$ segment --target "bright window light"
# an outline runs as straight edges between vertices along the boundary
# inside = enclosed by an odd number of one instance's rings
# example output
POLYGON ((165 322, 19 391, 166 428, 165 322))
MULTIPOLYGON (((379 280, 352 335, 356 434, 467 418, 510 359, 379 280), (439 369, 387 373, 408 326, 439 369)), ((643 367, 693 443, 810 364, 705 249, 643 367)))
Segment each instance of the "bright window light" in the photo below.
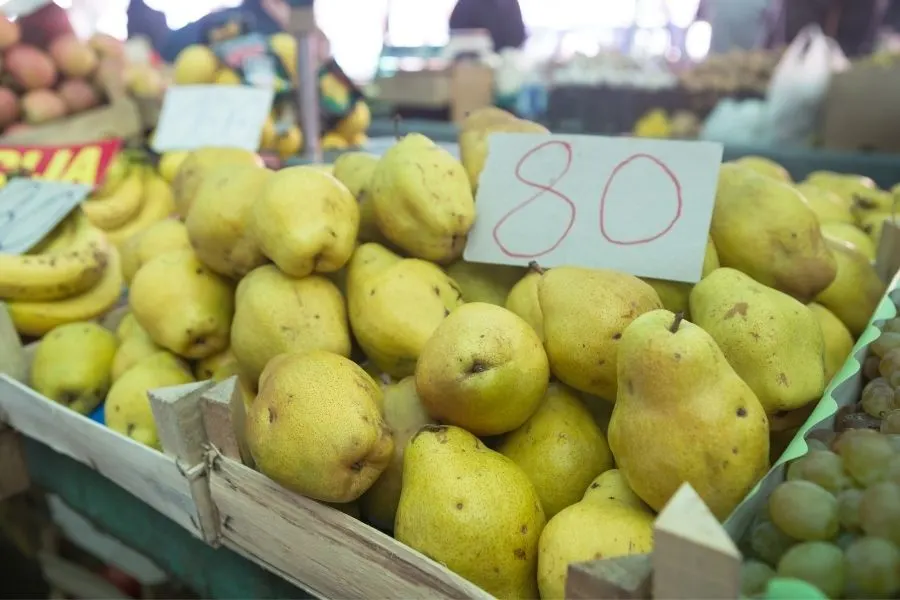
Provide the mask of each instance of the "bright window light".
POLYGON ((688 28, 685 39, 685 49, 688 56, 691 60, 698 61, 704 59, 709 53, 710 49, 712 32, 710 23, 703 21, 697 21, 688 28))

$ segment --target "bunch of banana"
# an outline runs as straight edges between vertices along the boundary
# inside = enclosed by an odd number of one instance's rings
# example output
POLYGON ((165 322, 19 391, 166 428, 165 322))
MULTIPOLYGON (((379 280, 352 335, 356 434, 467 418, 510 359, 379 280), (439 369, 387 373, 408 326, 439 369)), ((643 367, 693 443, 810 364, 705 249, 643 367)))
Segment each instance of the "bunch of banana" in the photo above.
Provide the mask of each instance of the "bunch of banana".
POLYGON ((76 210, 45 237, 37 247, 23 255, 0 254, 0 300, 6 302, 8 311, 18 331, 27 336, 40 336, 61 324, 93 319, 104 314, 117 304, 123 289, 123 281, 118 253, 101 230, 93 226, 81 210, 76 210))

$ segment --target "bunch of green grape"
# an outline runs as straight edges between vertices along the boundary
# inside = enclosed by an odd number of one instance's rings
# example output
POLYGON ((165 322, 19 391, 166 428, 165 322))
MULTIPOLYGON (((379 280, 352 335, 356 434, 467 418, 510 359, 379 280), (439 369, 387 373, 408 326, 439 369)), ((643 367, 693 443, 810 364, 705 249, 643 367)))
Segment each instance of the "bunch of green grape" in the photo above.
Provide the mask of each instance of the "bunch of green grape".
POLYGON ((830 445, 817 440, 808 440, 809 452, 788 465, 786 480, 773 491, 750 531, 742 577, 742 594, 749 597, 762 595, 772 577, 790 577, 808 582, 830 598, 897 598, 900 594, 900 435, 886 434, 869 429, 850 429, 834 437, 830 445))
POLYGON ((859 403, 843 413, 836 427, 841 430, 842 425, 853 427, 861 426, 880 429, 883 433, 900 434, 900 318, 894 318, 884 323, 879 337, 869 345, 869 354, 863 365, 863 375, 867 383, 863 389, 859 403))

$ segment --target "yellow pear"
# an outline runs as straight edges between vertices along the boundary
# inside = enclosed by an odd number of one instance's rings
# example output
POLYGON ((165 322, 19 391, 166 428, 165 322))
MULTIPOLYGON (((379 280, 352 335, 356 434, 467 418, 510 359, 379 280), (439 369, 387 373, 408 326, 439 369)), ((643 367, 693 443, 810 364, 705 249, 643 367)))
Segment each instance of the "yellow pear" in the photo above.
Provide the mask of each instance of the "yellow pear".
POLYGON ((511 288, 505 303, 505 307, 522 318, 535 330, 542 342, 545 340, 542 314, 538 296, 538 287, 543 271, 533 268, 511 288))
POLYGON ((199 187, 209 172, 217 167, 225 165, 253 165, 262 166, 262 161, 257 154, 242 149, 234 148, 204 147, 192 151, 181 163, 173 181, 172 186, 177 213, 183 218, 186 217, 199 187))
POLYGON ((364 370, 347 358, 323 351, 282 354, 269 362, 260 378, 259 392, 247 415, 247 441, 258 470, 288 489, 320 501, 342 503, 354 501, 369 488, 389 464, 394 446, 389 428, 385 424, 379 409, 382 393, 379 387, 364 370))
POLYGON ((613 459, 604 435, 588 410, 574 393, 560 384, 554 383, 549 387, 539 408, 522 426, 506 435, 497 450, 521 467, 535 486, 547 519, 551 518, 565 508, 581 500, 585 489, 596 476, 613 467, 613 459))
POLYGON ((223 367, 236 363, 236 358, 229 347, 211 356, 197 361, 193 366, 193 372, 196 379, 200 381, 213 379, 217 374, 222 372, 223 367))
POLYGON ((851 224, 855 221, 853 215, 847 203, 837 194, 825 187, 808 182, 803 182, 794 187, 800 193, 803 199, 816 215, 821 224, 832 223, 846 223, 851 224))
POLYGON ((785 168, 776 162, 765 157, 751 155, 736 159, 733 163, 753 171, 759 174, 782 182, 791 183, 792 181, 791 176, 785 168))
POLYGON ((471 263, 461 259, 448 266, 446 271, 461 289, 464 302, 486 302, 500 306, 504 306, 511 289, 525 274, 526 270, 521 267, 479 263, 471 263))
POLYGON ((896 226, 900 225, 900 218, 889 212, 884 212, 872 211, 857 215, 857 225, 869 236, 877 250, 879 246, 884 224, 889 221, 896 226))
POLYGON ((123 373, 142 360, 163 350, 162 347, 153 342, 148 333, 135 321, 129 331, 129 335, 123 339, 115 353, 111 369, 111 375, 112 381, 117 380, 123 373))
POLYGON ((892 207, 892 199, 890 194, 879 189, 872 179, 864 176, 826 171, 817 171, 812 173, 807 177, 806 182, 823 187, 839 195, 848 208, 864 213, 870 211, 890 211, 892 207))
POLYGON ((125 340, 136 332, 144 332, 131 312, 126 312, 121 319, 116 327, 115 332, 117 339, 121 342, 125 340))
POLYGON ((459 131, 463 132, 475 129, 482 129, 488 125, 500 122, 509 122, 518 120, 518 117, 507 111, 494 106, 487 106, 470 111, 460 123, 459 131))
POLYGON ((38 342, 30 369, 31 387, 44 396, 81 414, 88 414, 102 402, 110 385, 110 372, 117 345, 116 335, 98 324, 90 322, 75 322, 55 327, 38 342))
MULTIPOLYGON (((682 282, 648 278, 641 278, 657 292, 664 308, 675 313, 681 312, 688 316, 689 312, 689 297, 693 284, 682 282)), ((712 240, 708 238, 701 277, 705 277, 720 266, 717 253, 712 240)))
POLYGON ((249 230, 256 239, 263 253, 275 263, 282 272, 293 277, 304 277, 314 272, 325 273, 338 270, 348 261, 353 251, 359 225, 359 209, 356 201, 345 186, 331 175, 307 166, 282 168, 271 176, 263 194, 253 203, 249 223, 249 230))
POLYGON ((415 378, 411 376, 383 388, 384 419, 393 434, 394 442, 394 451, 389 465, 378 479, 360 499, 360 508, 367 521, 379 529, 389 532, 393 530, 396 512, 401 493, 404 452, 407 442, 424 426, 433 422, 424 408, 416 391, 415 378))
POLYGON ((472 190, 477 190, 479 178, 487 160, 488 150, 488 137, 494 133, 522 133, 545 134, 551 133, 544 126, 524 119, 512 118, 514 119, 500 119, 487 122, 478 127, 473 127, 461 131, 459 138, 460 157, 472 190))
POLYGON ((809 303, 809 307, 818 321, 823 333, 825 348, 825 381, 829 382, 847 360, 854 346, 854 339, 846 327, 834 313, 818 303, 809 303))
POLYGON ((403 259, 378 244, 367 243, 358 247, 349 264, 347 279, 347 295, 349 319, 357 341, 368 358, 381 370, 396 378, 412 375, 422 348, 447 315, 463 303, 458 286, 437 265, 417 259, 403 259))
POLYGON ((616 397, 616 372, 617 350, 622 333, 631 321, 641 314, 662 307, 660 299, 652 287, 632 275, 610 270, 573 267, 558 267, 547 271, 537 285, 545 339, 544 345, 548 355, 552 373, 561 381, 578 390, 599 396, 612 402, 616 397))
POLYGON ((141 232, 128 239, 121 247, 121 252, 123 275, 126 281, 130 283, 140 266, 157 256, 166 252, 189 249, 191 245, 186 226, 179 220, 172 218, 167 218, 154 223, 141 232))
POLYGON ((111 386, 104 407, 105 424, 111 429, 143 444, 161 450, 157 431, 148 396, 149 390, 192 383, 193 378, 187 365, 169 352, 161 351, 142 360, 123 373, 111 386))
POLYGON ((142 266, 133 279, 129 295, 129 303, 133 314, 155 343, 185 358, 196 359, 208 357, 228 347, 230 326, 234 310, 233 290, 229 282, 203 265, 189 249, 158 256, 142 266))
POLYGON ((868 258, 862 254, 841 244, 829 242, 829 246, 837 261, 837 275, 832 283, 816 297, 815 301, 831 311, 842 321, 853 336, 860 336, 868 324, 886 288, 868 258))
POLYGON ((323 350, 346 357, 350 355, 351 345, 346 309, 338 288, 324 276, 313 276, 297 279, 285 275, 273 265, 266 265, 253 270, 239 283, 235 296, 236 306, 231 331, 231 349, 247 376, 254 380, 258 379, 267 363, 276 355, 287 352, 302 352, 312 350, 323 350))
POLYGON ((255 268, 267 262, 256 239, 252 236, 247 225, 255 201, 265 193, 265 187, 273 172, 254 165, 226 165, 211 170, 198 188, 185 222, 191 243, 198 258, 214 272, 235 279, 239 279, 255 268))
POLYGON ((751 388, 767 413, 771 414, 800 408, 821 398, 826 382, 824 372, 824 339, 816 318, 808 307, 787 295, 764 285, 734 269, 720 268, 696 285, 691 293, 690 304, 693 321, 714 339, 735 371, 751 388))
MULTIPOLYGON (((769 450, 768 420, 762 405, 752 390, 731 367, 714 339, 700 328, 665 309, 644 314, 633 321, 625 331, 619 349, 618 369, 620 384, 608 434, 609 443, 617 464, 632 490, 654 510, 659 511, 684 482, 689 482, 720 521, 727 516, 768 470, 769 450)), ((713 279, 718 271, 695 287, 692 297, 713 279)))
POLYGON ((646 510, 636 508, 615 500, 599 501, 581 501, 566 508, 549 520, 540 538, 537 580, 542 600, 564 600, 568 567, 572 564, 649 552, 653 549, 653 514, 646 510))
POLYGON ((524 320, 502 307, 485 303, 467 303, 452 312, 439 325, 423 347, 415 370, 417 390, 429 414, 438 421, 462 427, 476 435, 485 436, 501 434, 520 427, 537 410, 548 387, 549 369, 547 356, 537 335, 524 320))
POLYGON ((360 219, 358 238, 360 242, 371 242, 386 243, 386 239, 378 228, 375 217, 374 208, 369 192, 369 188, 379 157, 371 153, 353 151, 341 154, 335 161, 333 175, 346 186, 359 203, 360 219))
POLYGON ((414 133, 407 135, 385 152, 375 169, 369 190, 379 230, 392 242, 414 257, 448 264, 460 256, 465 245, 468 233, 474 222, 475 212, 474 199, 463 168, 456 158, 424 136, 414 133))
POLYGON ((766 286, 773 287, 794 297, 806 303, 832 282, 836 272, 835 260, 824 241, 816 215, 793 187, 734 164, 725 164, 721 166, 710 233, 716 247, 721 265, 742 271, 766 286))
POLYGON ((593 501, 616 500, 635 508, 650 512, 649 508, 631 488, 621 471, 617 469, 609 469, 598 476, 591 482, 584 493, 582 501, 593 501))
POLYGON ((436 561, 498 598, 537 598, 536 577, 538 542, 546 521, 538 495, 525 473, 511 460, 488 448, 471 433, 453 426, 426 425, 407 444, 404 457, 402 490, 396 516, 394 532, 396 539, 436 561))
POLYGON ((853 225, 848 223, 824 223, 821 228, 824 237, 831 241, 846 245, 867 257, 869 260, 874 261, 876 256, 876 248, 875 244, 872 240, 865 232, 853 225))

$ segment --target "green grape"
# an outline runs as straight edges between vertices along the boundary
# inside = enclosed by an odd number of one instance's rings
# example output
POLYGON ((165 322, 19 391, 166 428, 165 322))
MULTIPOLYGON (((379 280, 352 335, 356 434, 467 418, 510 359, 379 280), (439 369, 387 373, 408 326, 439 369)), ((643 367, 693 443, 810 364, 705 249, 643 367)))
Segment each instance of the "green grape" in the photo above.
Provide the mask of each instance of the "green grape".
POLYGON ((838 514, 841 527, 850 531, 860 531, 860 505, 863 491, 855 488, 842 490, 837 496, 838 504, 838 514))
POLYGON ((894 348, 887 352, 881 359, 879 366, 879 374, 886 379, 891 386, 895 388, 900 384, 900 348, 894 348))
POLYGON ((879 377, 879 366, 881 358, 879 355, 872 354, 863 361, 862 370, 864 376, 866 380, 871 380, 879 377))
POLYGON ((896 333, 900 333, 900 317, 896 317, 887 321, 883 324, 881 328, 882 332, 896 333))
POLYGON ((886 413, 894 408, 894 390, 888 382, 883 378, 879 377, 869 382, 862 391, 861 396, 861 404, 864 411, 873 417, 880 418, 886 413))
POLYGON ((837 499, 825 489, 814 483, 802 479, 780 483, 771 494, 768 503, 769 513, 773 523, 783 532, 793 538, 803 541, 816 541, 833 539, 839 531, 838 506, 837 499))
POLYGON ((900 332, 888 331, 883 331, 870 345, 871 350, 877 357, 882 357, 890 351, 896 348, 900 348, 900 332))
POLYGON ((749 560, 742 563, 741 574, 741 596, 751 597, 765 592, 768 583, 775 575, 774 569, 764 563, 754 560, 749 560))
POLYGON ((867 535, 887 538, 895 543, 900 543, 900 485, 886 481, 872 485, 865 490, 860 501, 860 523, 863 530, 867 535))
POLYGON ((883 436, 891 445, 895 453, 900 453, 900 434, 884 434, 883 436))
POLYGON ((900 409, 895 408, 882 415, 881 433, 886 434, 900 434, 900 409))
POLYGON ((837 451, 843 458, 845 470, 862 486, 867 486, 882 480, 889 459, 894 454, 893 447, 882 435, 877 432, 866 430, 847 431, 840 437, 837 451))
POLYGON ((895 454, 888 462, 885 472, 885 481, 888 481, 900 485, 900 455, 895 454))
POLYGON ((797 542, 784 533, 770 521, 760 521, 752 529, 750 535, 750 547, 756 557, 772 566, 776 565, 785 552, 797 542))
POLYGON ((808 452, 812 452, 822 450, 829 451, 830 449, 826 443, 821 440, 817 438, 810 438, 806 440, 808 452))
POLYGON ((830 598, 840 598, 844 588, 844 575, 843 554, 842 550, 833 544, 820 541, 811 541, 798 544, 787 551, 778 564, 777 571, 777 577, 792 577, 804 581, 817 588, 824 594, 830 598))
POLYGON ((810 481, 835 494, 851 485, 850 479, 844 472, 843 460, 839 455, 827 450, 810 452, 792 462, 788 467, 787 480, 803 480, 810 481))
POLYGON ((894 544, 887 540, 875 537, 863 537, 856 540, 845 550, 844 560, 845 589, 847 597, 860 598, 893 598, 900 592, 900 549, 894 544))

